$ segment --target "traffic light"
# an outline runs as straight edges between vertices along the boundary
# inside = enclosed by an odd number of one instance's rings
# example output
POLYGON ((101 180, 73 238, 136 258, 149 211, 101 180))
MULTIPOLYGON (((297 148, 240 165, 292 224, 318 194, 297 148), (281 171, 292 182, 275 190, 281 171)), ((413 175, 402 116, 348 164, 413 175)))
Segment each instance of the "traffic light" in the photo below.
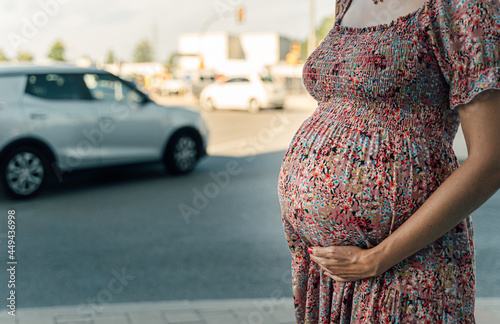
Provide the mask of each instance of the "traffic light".
POLYGON ((244 18, 245 11, 243 7, 239 7, 237 10, 237 19, 239 23, 242 23, 243 22, 245 17, 244 18))

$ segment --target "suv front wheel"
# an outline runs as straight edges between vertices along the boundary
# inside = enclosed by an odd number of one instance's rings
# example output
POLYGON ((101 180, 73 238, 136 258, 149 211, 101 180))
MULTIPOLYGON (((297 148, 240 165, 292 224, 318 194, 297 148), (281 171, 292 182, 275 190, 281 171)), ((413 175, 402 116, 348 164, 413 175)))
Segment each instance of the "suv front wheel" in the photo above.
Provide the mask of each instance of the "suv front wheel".
POLYGON ((199 140, 199 136, 191 131, 182 130, 174 134, 167 147, 164 157, 164 162, 168 170, 172 174, 183 174, 191 172, 196 166, 201 148, 201 144, 199 140))
POLYGON ((45 183, 48 175, 48 163, 46 157, 37 149, 33 147, 19 147, 7 153, 6 158, 1 163, 1 167, 0 171, 3 185, 7 195, 19 199, 32 197, 38 193, 45 183))

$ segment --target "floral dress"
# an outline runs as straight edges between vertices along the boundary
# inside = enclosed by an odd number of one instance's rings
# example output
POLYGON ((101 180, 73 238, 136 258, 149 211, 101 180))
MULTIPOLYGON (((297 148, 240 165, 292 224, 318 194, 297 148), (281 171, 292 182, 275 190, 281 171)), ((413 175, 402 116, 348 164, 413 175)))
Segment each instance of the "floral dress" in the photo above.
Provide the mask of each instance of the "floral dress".
POLYGON ((376 246, 408 219, 458 166, 451 146, 459 124, 458 106, 469 102, 477 94, 487 89, 500 89, 500 3, 495 0, 427 0, 421 8, 390 23, 362 28, 341 26, 340 22, 351 0, 339 0, 340 9, 334 26, 324 40, 306 61, 303 71, 304 86, 318 102, 316 110, 300 127, 287 150, 280 172, 278 189, 285 233, 292 256, 293 291, 297 323, 474 323, 475 271, 472 223, 469 216, 438 240, 379 276, 348 283, 338 283, 330 279, 309 256, 307 248, 313 246, 353 245, 365 248, 376 246))

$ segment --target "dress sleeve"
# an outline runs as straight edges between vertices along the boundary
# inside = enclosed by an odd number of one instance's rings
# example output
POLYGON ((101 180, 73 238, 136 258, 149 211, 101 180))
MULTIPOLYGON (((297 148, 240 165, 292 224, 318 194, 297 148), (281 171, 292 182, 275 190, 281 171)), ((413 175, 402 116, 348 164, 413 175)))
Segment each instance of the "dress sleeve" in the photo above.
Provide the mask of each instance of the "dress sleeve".
POLYGON ((468 103, 479 93, 489 89, 500 89, 500 2, 496 0, 427 0, 429 4, 424 12, 428 21, 426 32, 430 38, 433 50, 443 74, 450 87, 450 107, 455 108, 460 105, 468 103))

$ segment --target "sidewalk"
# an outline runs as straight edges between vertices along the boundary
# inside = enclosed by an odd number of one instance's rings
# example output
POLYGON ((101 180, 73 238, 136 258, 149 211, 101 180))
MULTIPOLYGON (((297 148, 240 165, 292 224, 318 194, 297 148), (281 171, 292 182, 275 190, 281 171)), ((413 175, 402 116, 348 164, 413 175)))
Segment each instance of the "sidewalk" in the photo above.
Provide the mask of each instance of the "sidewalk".
MULTIPOLYGON (((152 324, 291 324, 295 323, 293 312, 293 306, 292 299, 248 299, 226 300, 188 301, 157 302, 90 305, 18 309, 15 317, 9 316, 5 308, 0 315, 0 324, 152 324)), ((476 305, 476 324, 500 324, 500 298, 478 298, 476 305)))

